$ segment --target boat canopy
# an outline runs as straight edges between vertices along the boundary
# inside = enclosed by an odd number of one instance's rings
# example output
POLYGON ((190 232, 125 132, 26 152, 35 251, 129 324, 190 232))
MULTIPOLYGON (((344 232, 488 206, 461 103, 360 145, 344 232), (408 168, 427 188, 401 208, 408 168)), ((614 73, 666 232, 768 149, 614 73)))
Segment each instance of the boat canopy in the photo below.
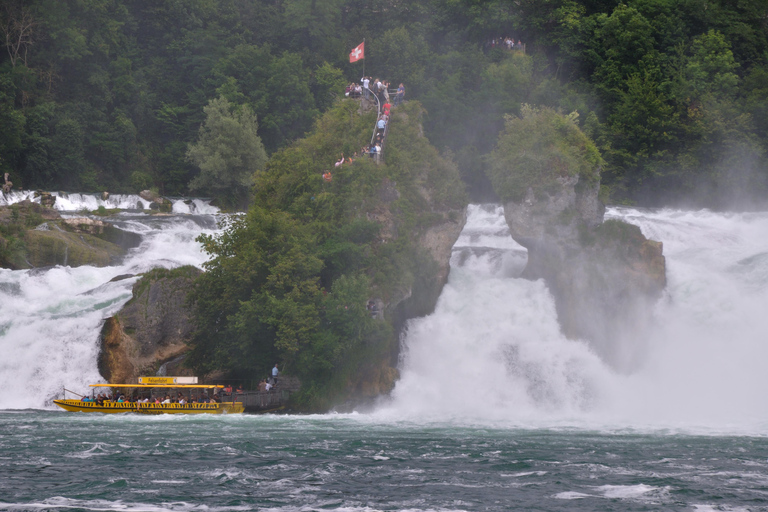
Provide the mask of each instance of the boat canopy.
POLYGON ((177 384, 118 384, 103 383, 99 384, 89 384, 90 387, 119 388, 119 387, 126 388, 146 389, 165 388, 175 388, 182 389, 180 388, 190 389, 188 388, 206 389, 223 388, 226 386, 220 385, 199 385, 177 384))

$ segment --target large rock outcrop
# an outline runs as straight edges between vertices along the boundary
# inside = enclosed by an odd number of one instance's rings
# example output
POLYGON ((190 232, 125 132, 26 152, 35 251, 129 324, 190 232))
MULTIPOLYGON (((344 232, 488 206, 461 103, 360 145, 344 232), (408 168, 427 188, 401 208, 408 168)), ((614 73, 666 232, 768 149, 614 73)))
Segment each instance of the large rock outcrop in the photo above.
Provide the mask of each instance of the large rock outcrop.
POLYGON ((359 407, 392 390, 399 376, 398 368, 400 347, 399 336, 408 320, 432 313, 449 275, 452 249, 466 222, 466 195, 455 163, 441 156, 425 137, 421 121, 423 110, 416 102, 393 109, 382 170, 388 174, 390 169, 399 169, 399 179, 383 178, 369 204, 375 205, 366 212, 366 218, 380 225, 379 239, 382 244, 409 246, 407 263, 394 257, 390 263, 401 268, 393 282, 374 290, 374 298, 381 313, 381 319, 390 323, 395 334, 388 354, 366 361, 351 378, 346 387, 348 391, 346 402, 337 406, 337 410, 350 410, 359 407))
POLYGON ((649 325, 651 310, 666 284, 665 263, 661 243, 646 239, 638 227, 614 220, 603 222, 604 206, 598 198, 599 181, 582 185, 577 175, 558 179, 559 187, 546 191, 529 189, 522 200, 505 202, 505 216, 513 238, 528 249, 528 263, 522 276, 532 279, 544 278, 553 294, 563 332, 569 337, 588 340, 602 357, 620 369, 629 369, 635 360, 634 352, 649 325))
POLYGON ((114 316, 107 319, 101 332, 101 350, 98 362, 99 370, 103 377, 112 383, 133 383, 140 375, 155 375, 162 363, 173 363, 175 375, 183 375, 188 371, 178 364, 181 356, 189 350, 187 343, 194 327, 191 316, 191 311, 186 304, 186 300, 196 277, 202 272, 195 267, 187 266, 171 270, 155 269, 144 275, 133 287, 131 300, 114 316))
POLYGON ((141 241, 140 235, 123 231, 106 222, 88 217, 74 218, 62 218, 56 210, 26 200, 7 207, 0 207, 0 225, 3 229, 0 233, 0 266, 15 269, 42 267, 61 265, 73 267, 84 265, 103 266, 113 264, 125 254, 126 249, 137 246, 141 241))

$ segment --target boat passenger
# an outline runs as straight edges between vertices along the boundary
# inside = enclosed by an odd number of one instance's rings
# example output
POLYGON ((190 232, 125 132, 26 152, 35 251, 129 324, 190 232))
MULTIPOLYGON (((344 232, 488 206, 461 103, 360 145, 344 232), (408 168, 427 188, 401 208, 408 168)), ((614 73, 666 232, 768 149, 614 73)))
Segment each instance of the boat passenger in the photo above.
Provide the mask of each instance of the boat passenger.
POLYGON ((166 395, 165 399, 160 403, 164 404, 170 404, 172 403, 169 395, 166 395))

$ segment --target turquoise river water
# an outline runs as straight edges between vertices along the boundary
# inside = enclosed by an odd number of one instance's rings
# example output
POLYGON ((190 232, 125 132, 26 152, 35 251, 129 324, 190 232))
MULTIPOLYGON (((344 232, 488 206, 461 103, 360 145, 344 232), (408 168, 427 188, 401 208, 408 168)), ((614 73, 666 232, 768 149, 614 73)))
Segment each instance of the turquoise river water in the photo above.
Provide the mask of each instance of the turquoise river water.
POLYGON ((681 434, 669 431, 596 430, 565 428, 501 428, 380 421, 373 416, 260 416, 154 417, 71 414, 43 411, 0 412, 0 510, 226 511, 233 510, 311 511, 330 510, 369 511, 377 510, 440 511, 569 510, 639 511, 662 510, 768 510, 768 441, 765 437, 681 434))

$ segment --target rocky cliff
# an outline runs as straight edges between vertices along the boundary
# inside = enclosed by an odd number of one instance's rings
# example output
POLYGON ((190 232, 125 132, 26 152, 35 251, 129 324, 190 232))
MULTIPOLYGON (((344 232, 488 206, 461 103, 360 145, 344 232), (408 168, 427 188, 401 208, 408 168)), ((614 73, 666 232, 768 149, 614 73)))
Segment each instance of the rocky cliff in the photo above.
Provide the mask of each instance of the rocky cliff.
POLYGON ((131 300, 114 316, 107 319, 101 332, 101 349, 98 362, 100 374, 111 383, 133 383, 140 375, 155 375, 162 364, 167 363, 174 364, 174 375, 185 375, 188 371, 179 364, 180 358, 188 349, 187 342, 194 327, 186 299, 195 279, 202 271, 194 267, 188 266, 171 270, 155 269, 143 276, 133 287, 131 300))
POLYGON ((62 218, 56 210, 27 200, 7 207, 0 207, 0 266, 13 269, 19 269, 62 265, 74 267, 83 265, 106 266, 114 263, 124 255, 126 249, 137 246, 141 241, 140 235, 123 231, 106 222, 88 217, 72 218, 62 218))
POLYGON ((522 201, 505 201, 505 216, 513 238, 529 250, 528 261, 523 276, 532 279, 544 278, 553 294, 563 332, 569 337, 588 340, 605 359, 620 369, 627 369, 633 360, 631 347, 641 339, 650 322, 652 307, 666 286, 665 263, 661 243, 646 239, 638 227, 614 220, 603 222, 604 206, 598 198, 599 181, 582 187, 577 176, 558 178, 559 188, 536 192, 529 188, 522 201))
MULTIPOLYGON (((366 217, 382 225, 380 236, 385 243, 396 244, 407 240, 412 246, 410 270, 402 273, 397 286, 383 294, 383 299, 377 302, 385 320, 390 321, 394 332, 399 334, 409 319, 427 315, 433 312, 449 274, 452 248, 466 223, 466 196, 455 163, 442 157, 424 136, 421 120, 423 113, 422 107, 415 102, 405 108, 401 107, 393 111, 384 160, 385 171, 404 177, 397 181, 385 178, 380 184, 377 196, 377 205, 366 217), (407 216, 419 217, 419 221, 410 223, 407 216)), ((397 335, 387 358, 365 364, 354 380, 349 383, 350 399, 347 404, 357 405, 370 399, 390 392, 399 376, 397 368, 400 345, 397 335)))
MULTIPOLYGON (((386 243, 396 243, 399 236, 414 237, 413 271, 394 290, 386 294, 385 298, 375 297, 381 319, 391 322, 394 333, 400 333, 409 319, 427 315, 433 311, 449 275, 452 249, 466 222, 466 207, 453 207, 437 204, 432 199, 427 188, 419 189, 419 195, 431 212, 429 225, 408 233, 398 233, 398 214, 395 202, 401 196, 395 184, 385 180, 381 184, 379 195, 382 200, 379 207, 368 214, 368 218, 379 223, 383 228, 380 235, 386 243)), ((389 394, 399 377, 397 368, 400 344, 396 342, 391 345, 390 353, 382 358, 369 361, 362 366, 347 385, 348 391, 346 403, 338 407, 337 410, 353 410, 379 396, 389 394)))
POLYGON ((632 353, 651 320, 651 309, 665 286, 665 264, 661 243, 647 240, 637 227, 614 221, 603 222, 605 208, 599 197, 601 171, 604 161, 593 141, 579 128, 577 111, 567 115, 549 108, 521 105, 521 116, 506 116, 505 127, 489 160, 488 174, 495 191, 504 200, 505 216, 513 238, 528 249, 528 262, 523 274, 526 278, 545 280, 554 297, 563 332, 569 337, 587 340, 603 358, 618 368, 625 368, 636 359, 632 353))

